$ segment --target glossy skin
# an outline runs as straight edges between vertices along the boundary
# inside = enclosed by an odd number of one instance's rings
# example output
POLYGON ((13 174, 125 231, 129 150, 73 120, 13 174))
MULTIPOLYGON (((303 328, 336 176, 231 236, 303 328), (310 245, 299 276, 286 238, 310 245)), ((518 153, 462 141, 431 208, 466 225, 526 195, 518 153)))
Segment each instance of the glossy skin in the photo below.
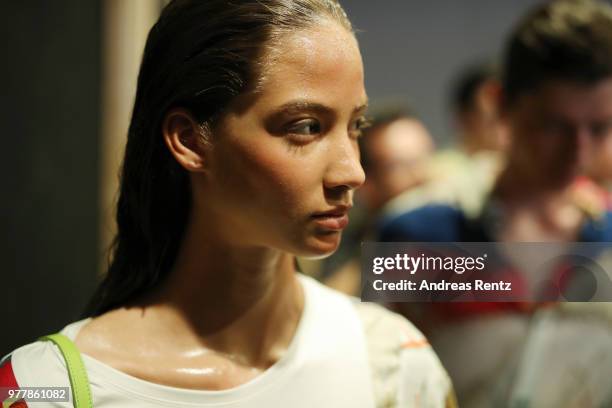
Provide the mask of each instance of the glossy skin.
POLYGON ((366 182, 359 193, 364 199, 368 207, 373 211, 377 210, 389 200, 424 181, 424 165, 426 160, 433 153, 434 147, 433 139, 428 131, 420 121, 413 119, 403 118, 373 130, 369 133, 365 142, 364 148, 368 150, 371 164, 366 182))
POLYGON ((294 271, 294 255, 321 256, 333 252, 339 243, 341 232, 339 221, 352 203, 353 190, 365 181, 356 141, 366 102, 361 57, 354 36, 335 22, 323 21, 320 25, 285 36, 274 52, 265 58, 269 62, 258 92, 237 97, 204 143, 198 126, 188 112, 178 109, 168 112, 163 127, 164 138, 174 157, 190 173, 193 195, 192 212, 176 262, 168 279, 159 289, 124 307, 105 313, 83 327, 75 342, 81 351, 115 368, 145 380, 177 387, 214 390, 232 388, 253 378, 280 359, 291 342, 303 309, 303 293, 294 271), (331 209, 335 214, 321 216, 331 209))
POLYGON ((533 91, 524 93, 505 114, 512 140, 508 158, 508 166, 500 177, 495 194, 503 201, 508 217, 507 224, 501 238, 508 240, 525 241, 564 241, 576 239, 580 225, 583 220, 581 212, 576 208, 569 196, 569 189, 576 176, 588 170, 588 166, 602 147, 612 131, 612 77, 591 85, 559 81, 549 81, 533 91))

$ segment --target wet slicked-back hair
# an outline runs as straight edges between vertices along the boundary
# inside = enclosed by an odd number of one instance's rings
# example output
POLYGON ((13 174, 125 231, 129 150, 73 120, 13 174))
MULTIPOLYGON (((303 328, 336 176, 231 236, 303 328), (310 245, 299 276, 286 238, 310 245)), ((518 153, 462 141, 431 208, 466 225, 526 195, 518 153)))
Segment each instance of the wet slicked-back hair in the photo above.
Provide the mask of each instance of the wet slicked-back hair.
POLYGON ((170 272, 178 251, 190 211, 191 195, 188 175, 170 154, 163 140, 161 126, 165 115, 171 108, 180 107, 188 109, 201 126, 203 135, 210 135, 215 123, 232 100, 243 93, 257 90, 270 58, 284 37, 297 30, 313 27, 325 21, 335 21, 352 33, 351 24, 337 0, 174 0, 165 7, 159 19, 149 33, 139 74, 136 95, 122 168, 116 218, 118 231, 111 249, 111 260, 106 274, 83 316, 98 315, 120 306, 159 285, 170 272))
POLYGON ((551 79, 569 81, 590 85, 612 76, 612 5, 592 0, 559 0, 550 2, 536 8, 521 21, 511 35, 507 45, 503 63, 502 78, 506 106, 512 105, 520 94, 534 90, 543 83, 551 79))

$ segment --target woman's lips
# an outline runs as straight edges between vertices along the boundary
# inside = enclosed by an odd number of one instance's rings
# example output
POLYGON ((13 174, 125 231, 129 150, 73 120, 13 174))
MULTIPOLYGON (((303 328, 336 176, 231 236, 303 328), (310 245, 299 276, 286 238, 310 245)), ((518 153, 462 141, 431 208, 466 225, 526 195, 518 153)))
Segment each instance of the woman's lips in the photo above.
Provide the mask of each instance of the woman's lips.
POLYGON ((344 213, 342 214, 326 214, 314 215, 313 218, 316 224, 326 229, 331 230, 335 230, 339 231, 343 229, 348 225, 349 221, 348 214, 344 213))

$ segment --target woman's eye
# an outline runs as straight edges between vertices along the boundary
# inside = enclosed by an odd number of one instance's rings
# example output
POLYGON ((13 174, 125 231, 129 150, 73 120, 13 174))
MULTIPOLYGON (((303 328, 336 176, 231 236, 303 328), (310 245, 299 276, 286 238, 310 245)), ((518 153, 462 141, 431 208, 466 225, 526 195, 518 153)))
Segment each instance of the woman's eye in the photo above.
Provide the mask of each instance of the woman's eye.
POLYGON ((369 120, 365 117, 361 117, 357 119, 351 124, 351 125, 349 129, 349 133, 352 138, 358 138, 363 135, 362 134, 364 129, 369 128, 370 124, 369 120))
POLYGON ((287 127, 287 132, 294 135, 318 135, 321 131, 321 126, 319 122, 315 120, 310 119, 306 120, 302 120, 295 122, 291 124, 287 127))
POLYGON ((288 139, 292 144, 299 145, 305 145, 316 139, 322 132, 322 127, 319 121, 312 119, 303 119, 290 123, 285 129, 288 139))

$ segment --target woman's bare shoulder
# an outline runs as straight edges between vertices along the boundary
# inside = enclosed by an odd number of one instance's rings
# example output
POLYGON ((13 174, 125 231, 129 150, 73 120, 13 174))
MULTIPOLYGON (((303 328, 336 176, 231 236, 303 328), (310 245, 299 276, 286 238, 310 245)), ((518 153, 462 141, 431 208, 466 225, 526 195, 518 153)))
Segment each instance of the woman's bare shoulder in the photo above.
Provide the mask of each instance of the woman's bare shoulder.
POLYGON ((113 367, 123 371, 128 363, 137 355, 135 351, 143 347, 143 339, 147 337, 142 325, 136 317, 137 311, 121 308, 91 318, 80 328, 73 341, 81 353, 85 354, 113 367))

